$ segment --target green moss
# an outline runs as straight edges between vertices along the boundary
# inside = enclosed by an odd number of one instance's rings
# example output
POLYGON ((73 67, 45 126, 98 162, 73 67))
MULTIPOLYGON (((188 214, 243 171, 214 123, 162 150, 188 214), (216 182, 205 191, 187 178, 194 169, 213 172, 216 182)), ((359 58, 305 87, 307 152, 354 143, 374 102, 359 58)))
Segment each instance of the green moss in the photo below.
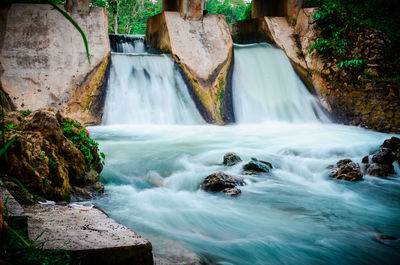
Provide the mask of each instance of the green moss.
POLYGON ((194 91, 198 98, 200 102, 211 115, 217 124, 223 124, 224 103, 225 92, 226 86, 225 80, 232 60, 232 49, 229 54, 229 58, 227 62, 224 66, 220 71, 216 79, 211 87, 202 87, 198 80, 194 77, 193 77, 184 64, 178 62, 178 64, 181 68, 191 84, 194 91))
POLYGON ((223 78, 221 78, 219 79, 218 96, 218 100, 220 115, 223 116, 224 110, 225 89, 225 83, 223 78))
MULTIPOLYGON (((71 119, 66 119, 66 122, 62 122, 65 137, 71 141, 82 153, 85 159, 89 164, 91 168, 95 167, 94 155, 98 154, 97 153, 98 147, 98 143, 87 136, 83 128, 80 123, 75 121, 71 119)), ((104 164, 104 160, 105 156, 103 153, 99 153, 101 157, 99 163, 104 164)))
POLYGON ((94 75, 89 77, 90 80, 86 86, 86 94, 85 92, 86 97, 84 101, 85 103, 83 107, 85 110, 89 110, 92 104, 93 98, 93 92, 97 90, 102 84, 104 81, 105 75, 110 58, 110 55, 108 55, 97 69, 94 69, 92 73, 89 75, 94 75))

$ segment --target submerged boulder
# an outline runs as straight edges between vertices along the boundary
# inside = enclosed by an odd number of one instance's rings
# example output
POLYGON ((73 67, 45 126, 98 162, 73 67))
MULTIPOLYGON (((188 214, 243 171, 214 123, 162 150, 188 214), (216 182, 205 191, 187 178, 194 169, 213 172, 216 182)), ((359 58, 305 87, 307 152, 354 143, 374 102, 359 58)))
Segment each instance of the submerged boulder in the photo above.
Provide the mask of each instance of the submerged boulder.
POLYGON ((229 152, 224 155, 223 161, 223 165, 228 166, 233 166, 241 162, 242 162, 242 160, 237 154, 233 152, 229 152))
POLYGON ((365 160, 365 169, 368 174, 372 176, 386 177, 395 173, 393 164, 396 160, 400 164, 400 139, 396 137, 392 137, 392 138, 385 140, 380 149, 373 155, 371 161, 373 162, 369 164, 369 160, 365 160))
POLYGON ((383 149, 382 148, 379 152, 372 157, 372 162, 380 164, 387 164, 391 165, 397 159, 391 150, 383 149))
POLYGON ((236 188, 236 186, 241 186, 245 185, 244 179, 242 178, 226 174, 224 172, 220 171, 207 176, 205 179, 200 185, 203 190, 207 191, 218 192, 222 192, 229 196, 235 196, 241 193, 240 189, 236 188))
POLYGON ((379 177, 386 177, 390 175, 394 174, 394 169, 393 165, 383 164, 373 163, 371 164, 366 164, 365 167, 366 173, 370 175, 370 176, 379 177))
POLYGON ((251 158, 251 161, 244 165, 243 170, 244 168, 244 174, 252 174, 265 173, 269 173, 272 169, 273 167, 271 163, 264 161, 259 160, 255 158, 251 158))
POLYGON ((70 201, 72 186, 87 188, 98 182, 102 168, 102 161, 98 153, 97 143, 90 139, 89 134, 85 128, 75 121, 64 117, 56 109, 48 108, 31 112, 9 112, 5 117, 5 134, 6 142, 13 141, 7 149, 7 160, 5 156, 0 156, 0 171, 12 179, 16 179, 20 182, 33 194, 41 196, 47 199, 56 201, 65 200, 70 201))
POLYGON ((227 188, 222 190, 223 193, 228 196, 236 196, 240 194, 241 194, 241 190, 235 187, 236 188, 227 188))
POLYGON ((362 179, 363 175, 358 164, 349 159, 344 159, 339 161, 333 166, 332 167, 332 172, 330 173, 330 177, 337 179, 348 181, 358 181, 362 179))

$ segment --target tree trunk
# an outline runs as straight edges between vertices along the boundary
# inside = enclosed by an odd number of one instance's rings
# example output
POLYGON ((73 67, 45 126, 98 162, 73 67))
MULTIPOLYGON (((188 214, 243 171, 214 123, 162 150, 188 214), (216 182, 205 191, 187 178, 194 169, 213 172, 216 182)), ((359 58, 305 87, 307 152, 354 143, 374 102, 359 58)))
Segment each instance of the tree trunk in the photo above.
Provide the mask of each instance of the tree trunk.
POLYGON ((114 0, 113 3, 114 1, 114 9, 113 13, 114 19, 114 34, 118 34, 118 9, 119 5, 118 0, 114 0))

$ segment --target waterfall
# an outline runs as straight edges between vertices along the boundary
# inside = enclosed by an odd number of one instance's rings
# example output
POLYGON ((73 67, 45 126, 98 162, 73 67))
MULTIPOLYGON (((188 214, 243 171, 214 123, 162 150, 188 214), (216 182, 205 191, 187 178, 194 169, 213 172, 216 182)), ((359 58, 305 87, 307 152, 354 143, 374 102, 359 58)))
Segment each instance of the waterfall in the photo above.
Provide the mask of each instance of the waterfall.
POLYGON ((142 35, 110 35, 110 44, 111 50, 112 52, 125 53, 145 53, 146 49, 144 43, 144 36, 142 35))
POLYGON ((146 53, 143 37, 134 36, 130 37, 124 36, 112 41, 112 46, 116 52, 112 52, 111 59, 111 69, 107 87, 107 96, 105 104, 105 111, 103 121, 106 125, 117 124, 195 124, 202 123, 202 119, 189 94, 185 83, 170 57, 164 54, 152 54, 146 53))
POLYGON ((250 45, 235 45, 235 62, 233 76, 233 100, 235 116, 238 123, 254 123, 266 121, 311 122, 330 122, 319 105, 317 101, 310 93, 296 74, 283 51, 269 44, 252 44, 250 45))
POLYGON ((330 178, 330 166, 343 159, 349 159, 361 165, 365 156, 377 150, 384 140, 393 136, 355 127, 330 123, 317 101, 307 90, 293 70, 283 51, 266 44, 235 46, 235 61, 233 77, 233 105, 238 124, 227 126, 205 125, 191 99, 187 88, 169 56, 150 54, 145 48, 142 37, 115 36, 112 42, 113 49, 111 70, 108 83, 104 122, 107 126, 88 127, 92 137, 99 142, 99 149, 106 154, 107 160, 101 175, 106 185, 106 196, 94 197, 93 202, 123 224, 151 241, 156 264, 163 264, 320 264, 322 256, 325 264, 388 264, 400 260, 399 240, 379 240, 380 234, 400 238, 400 167, 395 163, 396 175, 388 178, 381 178, 365 175, 363 181, 348 183, 330 178), (200 183, 209 175, 218 171, 244 178, 246 185, 240 187, 243 193, 235 198, 230 198, 220 193, 212 193, 199 190, 200 183), (273 169, 267 174, 247 175, 242 168, 253 157, 272 163, 273 169), (244 161, 228 168, 221 163, 226 152, 236 152, 244 161))

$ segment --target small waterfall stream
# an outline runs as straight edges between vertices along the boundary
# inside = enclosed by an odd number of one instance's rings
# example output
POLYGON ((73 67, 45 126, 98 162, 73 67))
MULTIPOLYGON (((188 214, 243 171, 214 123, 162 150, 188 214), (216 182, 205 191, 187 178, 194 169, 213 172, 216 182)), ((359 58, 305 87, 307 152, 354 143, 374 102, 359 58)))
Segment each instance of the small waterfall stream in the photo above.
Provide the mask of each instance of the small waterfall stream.
POLYGON ((287 57, 283 51, 269 44, 262 44, 240 45, 235 44, 235 63, 233 77, 233 95, 235 118, 238 123, 254 123, 272 120, 276 121, 299 122, 329 122, 329 120, 322 110, 317 101, 309 92, 293 69, 287 57))
POLYGON ((120 39, 111 45, 117 51, 112 53, 111 58, 112 63, 108 83, 108 88, 103 123, 108 125, 117 124, 202 124, 202 119, 193 102, 189 94, 186 86, 179 72, 176 68, 170 56, 163 54, 158 55, 146 53, 144 42, 143 38, 136 36, 130 38, 125 36, 122 40, 120 39))
POLYGON ((95 203, 117 220, 151 241, 157 264, 196 264, 196 254, 206 264, 240 265, 269 264, 395 264, 400 260, 400 240, 382 244, 375 240, 377 233, 400 238, 400 168, 396 165, 397 175, 389 178, 364 177, 363 181, 352 183, 334 180, 329 177, 329 166, 346 157, 360 164, 362 157, 376 150, 390 135, 348 126, 330 123, 317 103, 301 83, 282 52, 272 47, 262 44, 235 48, 235 60, 233 98, 238 125, 218 126, 204 124, 170 58, 164 55, 138 54, 112 53, 112 66, 106 102, 105 126, 89 127, 92 136, 99 142, 101 150, 107 157, 102 179, 106 185, 106 196, 97 198, 95 203), (219 170, 244 178, 247 185, 242 187, 242 195, 232 198, 199 190, 199 185, 206 176, 219 170), (242 167, 252 157, 271 162, 274 168, 270 174, 243 175, 242 167), (226 152, 236 152, 244 161, 230 168, 221 165, 223 156, 226 152))

